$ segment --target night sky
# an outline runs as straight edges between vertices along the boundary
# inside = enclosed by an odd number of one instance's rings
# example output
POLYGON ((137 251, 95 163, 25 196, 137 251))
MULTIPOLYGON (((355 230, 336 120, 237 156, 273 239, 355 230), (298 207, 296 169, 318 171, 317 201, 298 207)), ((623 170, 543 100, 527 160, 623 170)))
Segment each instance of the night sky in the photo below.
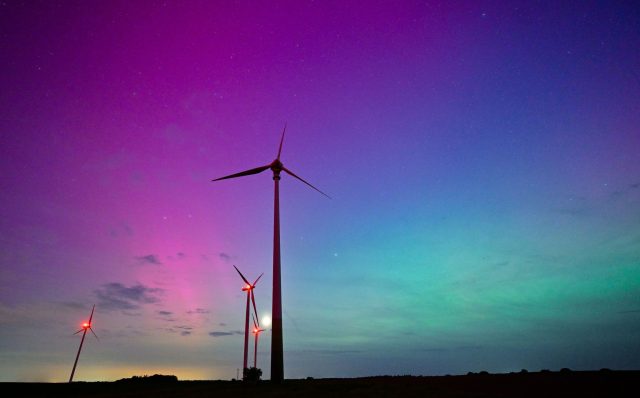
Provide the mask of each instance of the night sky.
MULTIPOLYGON (((326 198, 286 174, 280 184, 285 363, 285 377, 345 377, 390 374, 446 374, 551 369, 640 369, 640 8, 637 2, 551 1, 460 2, 240 1, 215 2, 127 1, 29 2, 2 0, 0 8, 0 381, 67 381, 79 342, 77 331, 95 303, 94 329, 101 341, 87 335, 75 380, 108 380, 153 373, 175 374, 181 379, 231 379, 242 364, 245 295, 234 264, 251 280, 265 272, 255 291, 260 318, 271 315, 273 184, 270 173, 216 182, 210 179, 268 164, 275 158, 281 131, 288 124, 281 158, 286 167, 333 197, 326 198)), ((270 333, 261 335, 258 364, 269 378, 270 333)))

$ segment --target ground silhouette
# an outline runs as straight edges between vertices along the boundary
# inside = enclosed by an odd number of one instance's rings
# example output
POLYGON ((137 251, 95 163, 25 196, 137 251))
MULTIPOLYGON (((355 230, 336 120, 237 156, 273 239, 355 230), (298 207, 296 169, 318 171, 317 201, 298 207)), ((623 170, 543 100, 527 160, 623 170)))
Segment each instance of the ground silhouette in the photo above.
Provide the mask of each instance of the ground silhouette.
POLYGON ((417 397, 421 396, 433 398, 500 397, 635 397, 637 382, 640 378, 640 371, 604 371, 523 372, 504 374, 475 373, 462 376, 386 376, 345 379, 322 379, 286 380, 279 385, 268 382, 214 381, 177 381, 169 383, 119 382, 69 383, 0 383, 0 388, 4 397, 24 397, 28 398, 53 397, 87 397, 96 398, 119 397, 152 397, 156 398, 173 397, 194 398, 198 397, 241 398, 303 397, 307 398, 346 397, 417 397))

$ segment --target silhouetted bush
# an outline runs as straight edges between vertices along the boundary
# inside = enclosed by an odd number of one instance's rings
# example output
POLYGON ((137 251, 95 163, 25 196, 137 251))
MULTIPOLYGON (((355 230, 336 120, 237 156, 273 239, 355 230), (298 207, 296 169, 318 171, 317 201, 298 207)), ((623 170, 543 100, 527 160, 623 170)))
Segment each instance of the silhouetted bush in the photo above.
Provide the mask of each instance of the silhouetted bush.
POLYGON ((572 372, 571 369, 567 368, 563 368, 559 371, 562 373, 568 373, 572 372))
POLYGON ((262 371, 261 369, 254 367, 250 367, 252 368, 245 368, 243 374, 245 382, 246 381, 258 381, 261 379, 262 371))
POLYGON ((152 384, 173 383, 178 381, 177 376, 173 375, 163 375, 155 374, 151 376, 146 375, 142 376, 134 376, 130 378, 125 378, 115 381, 121 383, 145 383, 152 384))
POLYGON ((479 374, 482 375, 486 375, 490 374, 488 372, 483 370, 484 371, 480 371, 479 374))
POLYGON ((523 368, 524 369, 521 369, 520 373, 528 373, 528 370, 523 368))

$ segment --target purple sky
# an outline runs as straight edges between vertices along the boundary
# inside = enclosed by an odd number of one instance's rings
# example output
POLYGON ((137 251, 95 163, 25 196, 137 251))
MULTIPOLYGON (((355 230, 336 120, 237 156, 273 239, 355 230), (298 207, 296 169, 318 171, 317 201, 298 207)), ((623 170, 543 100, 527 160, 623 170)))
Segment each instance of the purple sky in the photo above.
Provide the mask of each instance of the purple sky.
MULTIPOLYGON (((213 183, 210 179, 269 163, 275 157, 281 129, 288 123, 282 158, 287 167, 333 197, 330 201, 287 175, 281 181, 285 377, 326 377, 389 374, 441 374, 483 370, 640 368, 640 76, 640 8, 632 2, 353 2, 335 1, 234 2, 68 1, 25 2, 2 0, 0 7, 0 329, 0 381, 65 381, 80 339, 72 335, 96 303, 95 329, 102 340, 87 340, 75 379, 111 380, 136 374, 171 373, 183 379, 232 378, 241 365, 244 298, 233 263, 251 279, 266 273, 255 293, 261 318, 270 315, 273 183, 267 174, 213 183)), ((269 377, 270 331, 262 335, 258 364, 269 377)))

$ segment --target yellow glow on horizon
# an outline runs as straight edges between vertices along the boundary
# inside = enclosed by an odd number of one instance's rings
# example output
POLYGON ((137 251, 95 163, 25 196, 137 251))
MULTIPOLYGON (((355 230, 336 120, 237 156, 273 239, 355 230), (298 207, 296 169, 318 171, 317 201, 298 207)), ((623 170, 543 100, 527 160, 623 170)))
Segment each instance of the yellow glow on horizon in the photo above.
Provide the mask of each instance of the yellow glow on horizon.
MULTIPOLYGON (((120 366, 116 365, 110 366, 85 366, 77 369, 74 377, 74 381, 94 382, 99 381, 113 381, 134 376, 150 376, 156 374, 169 375, 173 375, 177 376, 179 380, 229 380, 236 377, 236 369, 222 366, 205 368, 201 367, 163 366, 146 366, 142 365, 134 366, 120 366)), ((58 366, 47 366, 36 370, 32 369, 24 369, 18 370, 18 374, 12 376, 13 381, 28 382, 45 382, 64 383, 68 381, 70 371, 70 367, 65 363, 58 366)))

